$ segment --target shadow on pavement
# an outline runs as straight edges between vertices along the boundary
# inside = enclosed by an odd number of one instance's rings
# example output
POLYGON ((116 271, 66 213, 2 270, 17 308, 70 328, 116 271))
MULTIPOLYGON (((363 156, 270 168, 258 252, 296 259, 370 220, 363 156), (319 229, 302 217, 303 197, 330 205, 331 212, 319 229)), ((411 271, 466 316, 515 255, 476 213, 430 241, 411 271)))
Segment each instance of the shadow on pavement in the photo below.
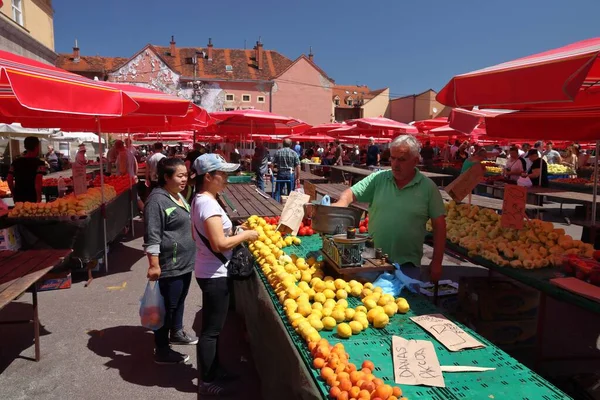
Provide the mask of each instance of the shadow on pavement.
MULTIPOLYGON (((122 379, 133 384, 151 387, 155 386, 164 387, 171 387, 181 392, 190 393, 197 393, 197 386, 192 382, 197 376, 197 371, 191 364, 165 365, 156 365, 153 360, 153 334, 145 328, 138 326, 118 326, 89 332, 88 348, 99 356, 110 358, 104 365, 109 368, 118 369, 122 379)), ((178 351, 190 353, 195 350, 195 346, 182 347, 178 351)))
MULTIPOLYGON (((108 271, 107 273, 97 272, 92 272, 95 279, 107 276, 121 273, 130 272, 132 268, 139 260, 145 256, 144 251, 133 247, 128 246, 124 243, 120 242, 114 242, 110 245, 108 271)), ((83 268, 75 259, 72 263, 73 267, 72 271, 73 273, 72 277, 73 283, 88 281, 87 269, 83 268)))
MULTIPOLYGON (((31 303, 11 302, 0 311, 0 344, 0 375, 16 358, 21 358, 35 362, 34 343, 34 332, 33 323, 8 323, 8 321, 33 319, 33 312, 31 303), (27 349, 31 349, 26 356, 20 354, 27 349)), ((40 336, 52 334, 43 325, 43 314, 40 323, 40 336)), ((42 345, 41 352, 43 358, 44 349, 42 345)), ((30 298, 31 294, 24 294, 30 298)))
MULTIPOLYGON (((254 363, 249 345, 245 339, 245 329, 243 320, 239 314, 232 310, 229 310, 228 316, 222 333, 219 340, 219 356, 222 366, 226 369, 240 375, 240 380, 231 386, 235 393, 228 398, 234 399, 238 399, 242 398, 250 400, 257 400, 262 399, 259 377, 255 368, 254 363)), ((197 313, 192 327, 196 336, 200 336, 202 321, 202 309, 197 313)))

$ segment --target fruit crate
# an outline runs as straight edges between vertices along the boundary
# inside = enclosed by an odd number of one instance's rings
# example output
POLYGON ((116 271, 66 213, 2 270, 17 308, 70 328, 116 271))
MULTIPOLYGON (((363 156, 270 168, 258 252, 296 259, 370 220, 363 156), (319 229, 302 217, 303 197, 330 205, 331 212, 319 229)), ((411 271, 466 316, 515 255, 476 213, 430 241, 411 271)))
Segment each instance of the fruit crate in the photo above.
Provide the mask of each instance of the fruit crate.
POLYGON ((252 181, 253 177, 250 175, 236 175, 234 176, 228 176, 228 183, 233 184, 245 183, 249 183, 252 181))

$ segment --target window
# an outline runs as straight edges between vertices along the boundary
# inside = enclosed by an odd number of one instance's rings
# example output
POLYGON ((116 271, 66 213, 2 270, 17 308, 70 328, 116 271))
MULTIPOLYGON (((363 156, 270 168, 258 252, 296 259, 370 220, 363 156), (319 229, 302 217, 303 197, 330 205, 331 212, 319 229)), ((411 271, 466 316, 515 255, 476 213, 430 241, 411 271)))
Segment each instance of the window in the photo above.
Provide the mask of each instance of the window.
POLYGON ((243 94, 242 97, 242 102, 250 102, 251 100, 251 96, 248 94, 243 94))
POLYGON ((225 111, 233 111, 236 109, 231 107, 227 107, 226 106, 225 111))
POLYGON ((22 1, 23 0, 12 0, 12 8, 13 20, 20 25, 23 25, 22 1))
POLYGON ((263 96, 258 96, 257 98, 257 102, 260 103, 264 103, 265 101, 265 97, 263 96))
POLYGON ((225 68, 226 72, 232 72, 233 70, 233 69, 232 65, 226 65, 225 68))
POLYGON ((351 106, 353 105, 353 101, 352 97, 347 97, 346 101, 346 105, 351 106))
POLYGON ((339 106, 340 104, 340 99, 337 95, 334 99, 334 102, 335 106, 339 106))
POLYGON ((226 101, 231 102, 235 100, 234 94, 226 94, 226 101))

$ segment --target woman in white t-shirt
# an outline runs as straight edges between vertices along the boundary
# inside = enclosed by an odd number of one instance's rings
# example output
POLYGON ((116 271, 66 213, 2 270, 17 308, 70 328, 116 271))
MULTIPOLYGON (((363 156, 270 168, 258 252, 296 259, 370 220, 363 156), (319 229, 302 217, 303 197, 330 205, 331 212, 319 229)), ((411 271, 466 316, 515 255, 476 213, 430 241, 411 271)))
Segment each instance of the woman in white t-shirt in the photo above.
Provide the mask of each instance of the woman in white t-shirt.
POLYGON ((192 210, 193 235, 196 245, 195 271, 196 279, 202 291, 202 327, 198 347, 198 363, 201 374, 199 381, 199 394, 208 395, 220 395, 227 394, 222 382, 229 374, 219 365, 218 348, 218 340, 226 319, 229 307, 230 289, 226 266, 215 253, 219 253, 229 260, 232 256, 232 249, 240 243, 258 239, 258 233, 254 230, 247 230, 232 237, 232 223, 216 199, 217 194, 223 190, 227 183, 227 172, 233 172, 239 168, 239 164, 227 163, 223 157, 215 153, 202 155, 195 160, 192 168, 196 173, 196 194, 193 199, 192 210))
POLYGON ((526 163, 524 159, 519 156, 519 150, 516 146, 512 146, 509 151, 509 157, 506 162, 505 171, 505 176, 512 181, 516 182, 521 176, 522 173, 526 171, 526 163))

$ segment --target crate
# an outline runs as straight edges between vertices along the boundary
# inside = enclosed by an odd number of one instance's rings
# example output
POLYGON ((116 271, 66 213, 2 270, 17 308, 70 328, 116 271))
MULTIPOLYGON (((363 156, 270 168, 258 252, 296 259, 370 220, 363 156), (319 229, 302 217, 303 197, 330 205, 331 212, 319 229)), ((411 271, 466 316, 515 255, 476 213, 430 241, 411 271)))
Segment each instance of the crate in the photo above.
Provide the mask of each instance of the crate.
POLYGON ((15 251, 21 249, 21 238, 18 230, 17 225, 13 225, 6 228, 0 229, 0 250, 10 250, 15 251))
POLYGON ((534 346, 537 329, 537 320, 507 320, 505 321, 478 321, 467 324, 469 327, 495 344, 501 346, 534 346))
POLYGON ((249 183, 253 180, 251 175, 236 175, 234 176, 228 176, 228 183, 234 184, 245 183, 249 183))

